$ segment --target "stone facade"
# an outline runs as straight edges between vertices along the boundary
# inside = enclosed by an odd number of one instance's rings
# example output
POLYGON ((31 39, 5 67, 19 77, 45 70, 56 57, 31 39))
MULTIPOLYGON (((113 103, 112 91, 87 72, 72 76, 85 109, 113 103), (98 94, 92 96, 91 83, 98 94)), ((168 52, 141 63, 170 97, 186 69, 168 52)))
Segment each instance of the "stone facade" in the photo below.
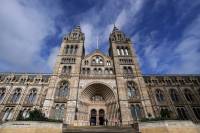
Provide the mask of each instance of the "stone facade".
POLYGON ((53 119, 62 120, 64 124, 77 125, 102 125, 106 123, 110 125, 120 124, 127 125, 144 118, 153 118, 162 116, 163 112, 170 119, 190 119, 196 122, 198 122, 200 118, 200 75, 142 75, 131 40, 121 31, 115 26, 109 38, 109 48, 108 55, 103 54, 100 50, 96 49, 92 54, 85 55, 84 41, 85 37, 81 30, 80 26, 76 26, 68 35, 64 36, 58 56, 52 74, 10 73, 0 73, 0 118, 2 121, 15 120, 21 110, 23 117, 28 117, 30 110, 37 108, 42 110, 48 118, 53 119))

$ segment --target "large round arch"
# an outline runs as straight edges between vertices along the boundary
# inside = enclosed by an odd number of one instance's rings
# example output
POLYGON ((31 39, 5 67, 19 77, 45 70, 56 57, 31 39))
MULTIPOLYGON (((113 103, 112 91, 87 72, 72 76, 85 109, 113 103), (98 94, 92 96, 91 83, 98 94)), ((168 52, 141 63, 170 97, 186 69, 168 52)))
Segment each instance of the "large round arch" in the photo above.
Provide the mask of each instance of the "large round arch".
POLYGON ((103 100, 107 103, 109 102, 116 101, 116 96, 114 92, 108 85, 101 83, 93 83, 91 84, 90 84, 87 86, 86 87, 82 92, 81 94, 81 98, 88 101, 91 101, 91 98, 96 95, 101 96, 102 96, 103 100))
POLYGON ((90 122, 90 125, 104 125, 106 120, 107 122, 108 120, 108 124, 112 125, 114 120, 119 119, 119 106, 117 100, 117 95, 115 91, 108 85, 104 83, 98 82, 94 82, 96 83, 91 83, 86 86, 80 94, 80 100, 82 104, 80 109, 82 113, 83 117, 88 118, 90 119, 85 119, 85 120, 90 122), (96 116, 92 115, 91 109, 92 110, 96 109, 97 114, 96 116), (84 114, 86 115, 88 116, 84 116, 84 114), (85 113, 84 111, 85 109, 85 113))

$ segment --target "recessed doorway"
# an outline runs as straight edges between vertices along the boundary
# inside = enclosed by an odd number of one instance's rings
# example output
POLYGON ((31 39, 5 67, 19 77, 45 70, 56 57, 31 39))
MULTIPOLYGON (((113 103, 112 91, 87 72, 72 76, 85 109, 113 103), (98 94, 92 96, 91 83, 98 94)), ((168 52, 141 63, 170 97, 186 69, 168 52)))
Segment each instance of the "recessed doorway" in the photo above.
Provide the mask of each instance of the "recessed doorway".
POLYGON ((102 109, 100 109, 99 112, 99 125, 104 125, 105 119, 105 111, 102 109))
POLYGON ((91 110, 90 124, 91 126, 95 126, 96 124, 97 111, 94 109, 91 110))

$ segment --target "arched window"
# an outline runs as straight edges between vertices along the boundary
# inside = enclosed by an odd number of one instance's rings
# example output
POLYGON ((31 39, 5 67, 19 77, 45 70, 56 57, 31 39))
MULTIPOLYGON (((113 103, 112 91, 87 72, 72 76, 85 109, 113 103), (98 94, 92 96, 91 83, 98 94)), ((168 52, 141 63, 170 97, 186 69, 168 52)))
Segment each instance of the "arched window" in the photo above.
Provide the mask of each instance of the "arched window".
POLYGON ((94 68, 94 74, 97 74, 98 73, 97 68, 94 68))
POLYGON ((133 72, 131 67, 128 67, 128 74, 132 74, 133 72))
POLYGON ((164 100, 164 95, 162 90, 158 89, 156 89, 155 93, 157 101, 159 102, 163 102, 164 100))
POLYGON ((121 48, 121 55, 124 55, 124 50, 125 49, 121 48))
POLYGON ((200 107, 194 107, 192 108, 195 115, 198 120, 200 120, 200 107))
POLYGON ((2 101, 5 95, 6 89, 7 88, 0 88, 0 103, 2 101))
POLYGON ((108 74, 108 68, 105 68, 105 69, 104 73, 107 74, 108 74))
POLYGON ((176 90, 174 89, 170 89, 170 96, 172 100, 172 101, 177 102, 179 101, 178 95, 176 90))
POLYGON ((187 114, 185 110, 186 109, 182 107, 178 107, 180 108, 177 108, 178 118, 183 120, 187 120, 188 118, 187 114))
POLYGON ((13 115, 13 108, 6 108, 4 115, 2 119, 2 121, 4 121, 11 120, 13 115))
POLYGON ((192 93, 189 89, 185 89, 184 92, 185 98, 186 96, 187 101, 192 102, 194 101, 192 94, 192 93))
POLYGON ((70 50, 70 54, 73 54, 73 51, 74 47, 75 46, 71 45, 70 50))
POLYGON ((103 65, 103 58, 101 56, 97 55, 98 56, 93 56, 92 59, 92 65, 103 65))
POLYGON ((134 97, 138 94, 137 93, 134 82, 128 82, 127 84, 128 92, 128 96, 129 98, 134 97))
POLYGON ((19 99, 21 95, 21 88, 16 88, 14 91, 13 95, 12 96, 11 101, 12 103, 16 103, 19 99))
POLYGON ((125 48, 125 55, 129 55, 128 50, 128 48, 125 48))
POLYGON ((123 73, 126 74, 128 73, 128 70, 126 66, 124 66, 123 69, 123 73))
POLYGON ((69 73, 67 74, 71 73, 71 66, 63 66, 62 71, 62 73, 69 73))
POLYGON ((100 68, 98 68, 98 74, 102 74, 102 69, 100 68))
POLYGON ((134 120, 140 120, 141 118, 141 109, 139 105, 138 104, 136 105, 131 105, 131 113, 134 120))
POLYGON ((37 93, 37 90, 34 88, 30 90, 28 97, 28 103, 33 103, 35 101, 37 93))
POLYGON ((25 108, 22 112, 22 117, 24 118, 28 118, 30 114, 30 109, 29 108, 25 108))
POLYGON ((60 97, 66 97, 67 96, 69 92, 68 83, 67 81, 64 81, 60 82, 60 83, 57 89, 57 96, 60 97))
POLYGON ((118 45, 117 50, 117 54, 120 55, 120 49, 118 45))
POLYGON ((64 114, 64 104, 56 104, 55 109, 54 116, 56 120, 63 120, 64 114))

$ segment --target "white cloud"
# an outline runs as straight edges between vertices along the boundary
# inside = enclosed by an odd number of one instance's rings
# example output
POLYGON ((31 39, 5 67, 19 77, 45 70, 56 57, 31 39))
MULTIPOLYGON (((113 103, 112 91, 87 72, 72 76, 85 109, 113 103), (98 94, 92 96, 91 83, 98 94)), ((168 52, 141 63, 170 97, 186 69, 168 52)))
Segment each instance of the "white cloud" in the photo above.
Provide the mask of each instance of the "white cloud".
POLYGON ((55 32, 55 16, 59 14, 59 11, 55 10, 54 12, 50 12, 51 9, 48 9, 45 4, 38 1, 29 2, 21 0, 11 0, 13 1, 2 0, 0 6, 0 41, 1 39, 0 46, 0 59, 1 65, 5 65, 5 67, 12 68, 13 71, 32 71, 36 72, 42 70, 49 71, 47 64, 44 60, 40 55, 42 48, 45 44, 44 43, 44 39, 55 32))
POLYGON ((53 68, 56 62, 56 58, 59 52, 59 48, 61 47, 55 47, 51 50, 51 54, 49 56, 48 60, 48 64, 51 69, 53 68))

